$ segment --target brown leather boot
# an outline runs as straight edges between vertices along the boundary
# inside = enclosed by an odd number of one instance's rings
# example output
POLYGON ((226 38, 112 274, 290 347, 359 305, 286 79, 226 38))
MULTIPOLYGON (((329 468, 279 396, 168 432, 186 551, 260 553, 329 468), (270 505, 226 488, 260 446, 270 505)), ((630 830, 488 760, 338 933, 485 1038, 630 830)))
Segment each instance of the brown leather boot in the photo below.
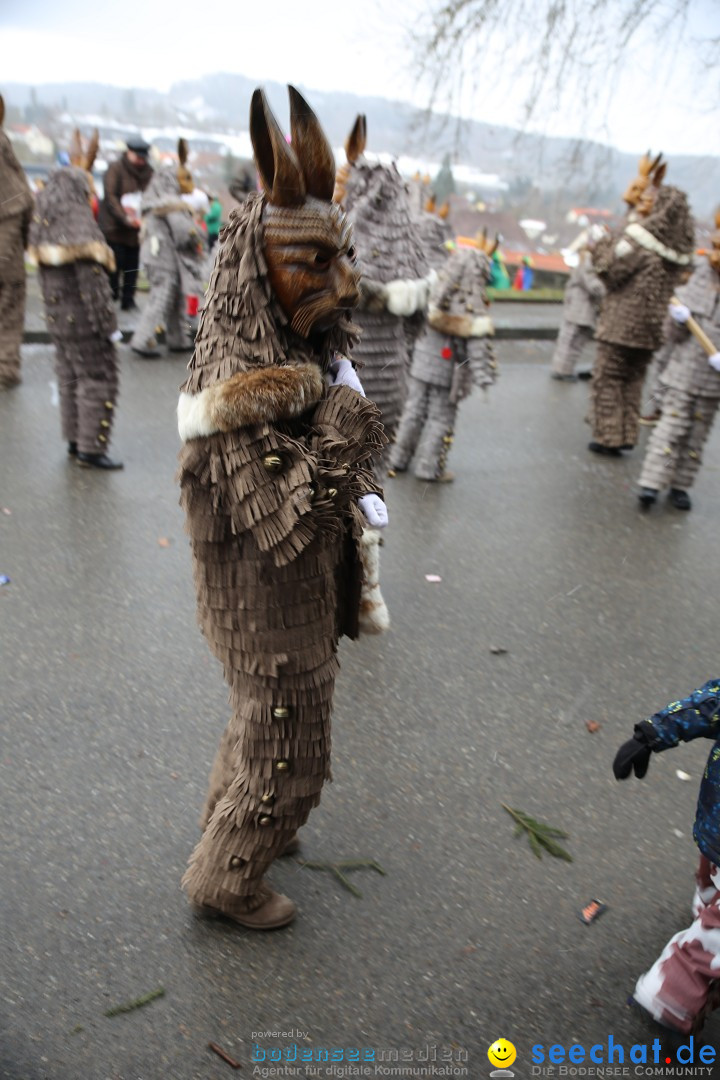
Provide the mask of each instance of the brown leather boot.
POLYGON ((295 904, 287 896, 275 892, 268 888, 262 890, 267 896, 262 905, 253 911, 245 913, 227 913, 208 905, 191 904, 194 914, 206 918, 224 918, 233 921, 246 928, 258 930, 269 930, 283 927, 292 922, 296 914, 295 904))

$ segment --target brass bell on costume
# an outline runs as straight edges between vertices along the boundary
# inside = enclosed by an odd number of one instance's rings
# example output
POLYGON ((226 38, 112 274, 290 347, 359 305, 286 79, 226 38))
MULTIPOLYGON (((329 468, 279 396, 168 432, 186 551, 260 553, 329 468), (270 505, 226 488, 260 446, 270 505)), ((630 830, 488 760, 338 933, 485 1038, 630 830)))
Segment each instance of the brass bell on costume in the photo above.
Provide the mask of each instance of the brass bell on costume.
POLYGON ((282 470, 283 466, 283 461, 281 456, 277 454, 267 454, 262 460, 263 467, 270 473, 276 473, 282 470))
POLYGON ((278 771, 289 771, 289 762, 284 760, 280 760, 275 763, 275 766, 278 771))
POLYGON ((262 815, 258 820, 259 826, 267 826, 272 824, 273 818, 269 815, 262 815))
POLYGON ((273 718, 278 719, 287 719, 291 716, 291 711, 289 707, 285 706, 277 706, 273 708, 272 713, 273 718))

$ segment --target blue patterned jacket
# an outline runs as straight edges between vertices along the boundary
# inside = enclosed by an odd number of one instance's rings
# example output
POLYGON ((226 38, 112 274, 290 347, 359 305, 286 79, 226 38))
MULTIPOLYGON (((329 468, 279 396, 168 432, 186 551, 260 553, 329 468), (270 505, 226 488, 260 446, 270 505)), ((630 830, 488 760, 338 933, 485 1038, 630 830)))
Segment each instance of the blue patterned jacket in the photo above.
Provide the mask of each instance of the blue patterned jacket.
POLYGON ((693 834, 696 843, 703 854, 716 865, 720 865, 720 679, 713 679, 684 699, 673 702, 641 725, 653 751, 660 751, 678 745, 679 741, 688 742, 700 736, 714 740, 701 783, 693 834), (654 730, 654 737, 646 725, 650 724, 654 730))

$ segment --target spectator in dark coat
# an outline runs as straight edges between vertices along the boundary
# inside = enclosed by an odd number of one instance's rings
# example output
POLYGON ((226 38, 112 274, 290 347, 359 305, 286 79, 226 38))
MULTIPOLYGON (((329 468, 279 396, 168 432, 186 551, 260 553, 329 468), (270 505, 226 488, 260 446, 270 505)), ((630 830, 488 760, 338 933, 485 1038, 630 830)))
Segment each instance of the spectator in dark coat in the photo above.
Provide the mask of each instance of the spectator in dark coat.
POLYGON ((110 277, 113 299, 120 297, 122 310, 133 310, 136 306, 134 302, 134 294, 139 266, 139 232, 140 228, 139 201, 137 211, 131 208, 126 197, 146 190, 154 172, 147 159, 150 147, 144 140, 138 138, 128 141, 127 150, 120 159, 109 166, 104 181, 104 198, 101 204, 99 218, 100 227, 115 256, 116 268, 110 277))

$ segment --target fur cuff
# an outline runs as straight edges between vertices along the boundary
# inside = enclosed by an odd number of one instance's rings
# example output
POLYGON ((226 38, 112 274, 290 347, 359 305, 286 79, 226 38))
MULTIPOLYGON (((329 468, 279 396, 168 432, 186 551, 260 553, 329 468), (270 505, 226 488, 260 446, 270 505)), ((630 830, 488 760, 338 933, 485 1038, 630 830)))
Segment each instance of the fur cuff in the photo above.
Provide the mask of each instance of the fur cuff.
POLYGON ((668 247, 659 240, 643 226, 637 222, 632 222, 625 227, 625 233, 640 246, 659 255, 664 259, 679 265, 689 265, 692 260, 692 254, 682 254, 668 247))
POLYGON ((365 633, 377 634, 387 631, 390 626, 390 616, 380 589, 379 576, 380 566, 379 547, 380 537, 376 530, 365 528, 359 540, 358 545, 363 572, 363 582, 361 594, 359 614, 359 629, 365 633))
POLYGON ((116 268, 114 253, 106 244, 100 241, 90 241, 85 243, 73 245, 66 245, 45 243, 35 246, 30 246, 27 253, 40 265, 54 267, 66 265, 79 261, 94 261, 112 273, 116 268))
POLYGON ((386 306, 389 312, 399 317, 408 317, 427 309, 430 291, 437 278, 437 272, 432 269, 426 277, 415 279, 398 279, 387 283, 385 287, 387 294, 386 306))
POLYGON ((319 368, 312 363, 294 367, 265 367, 239 373, 196 394, 181 393, 178 405, 178 429, 182 442, 250 425, 297 417, 320 399, 324 392, 324 380, 319 368))
POLYGON ((428 316, 428 321, 431 327, 439 332, 452 337, 469 338, 480 338, 494 335, 494 326, 492 320, 489 316, 455 315, 431 306, 428 316))

